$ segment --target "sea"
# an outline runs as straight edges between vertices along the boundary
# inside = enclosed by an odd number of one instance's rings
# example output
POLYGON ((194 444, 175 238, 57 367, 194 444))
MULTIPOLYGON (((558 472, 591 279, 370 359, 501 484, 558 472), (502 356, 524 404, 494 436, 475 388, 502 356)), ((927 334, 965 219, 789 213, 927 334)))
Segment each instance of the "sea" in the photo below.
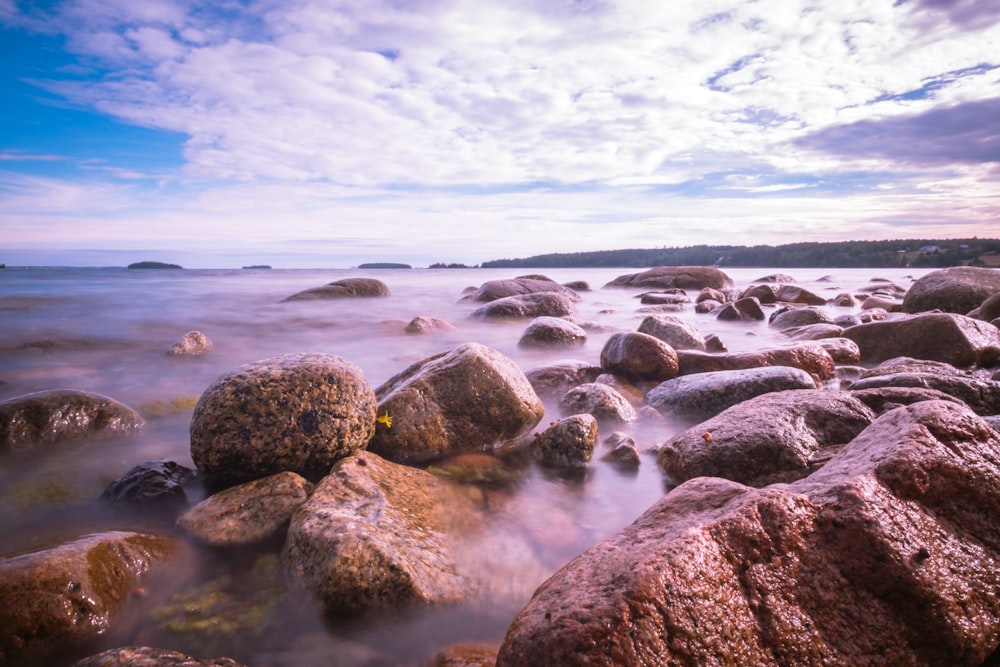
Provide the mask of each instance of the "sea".
MULTIPOLYGON (((97 501, 104 487, 142 461, 165 459, 190 467, 189 424, 194 402, 217 378, 239 366, 287 353, 316 352, 338 355, 360 367, 374 388, 417 361, 467 342, 480 342, 506 355, 525 370, 573 358, 597 365, 603 344, 615 331, 634 330, 650 312, 636 298, 645 290, 605 287, 614 277, 643 270, 630 268, 492 269, 165 269, 10 267, 0 271, 0 400, 60 387, 108 395, 140 412, 148 423, 137 436, 103 438, 24 456, 0 455, 0 555, 9 556, 46 548, 95 532, 112 529, 146 529, 141 517, 120 518, 97 501), (575 320, 589 331, 585 345, 569 349, 542 350, 518 345, 528 321, 492 321, 471 317, 478 305, 467 294, 486 281, 539 273, 559 282, 584 281, 591 289, 580 293, 575 320), (348 277, 378 278, 390 288, 391 297, 284 302, 289 295, 348 277), (171 357, 166 350, 194 329, 207 335, 215 349, 199 357, 171 357), (441 318, 456 326, 453 331, 408 335, 404 327, 416 316, 441 318)), ((190 547, 169 574, 109 632, 102 645, 150 644, 206 656, 227 656, 254 665, 417 665, 445 646, 471 642, 499 644, 511 620, 539 583, 571 558, 628 525, 676 484, 658 470, 652 449, 693 424, 671 419, 625 427, 643 453, 638 469, 623 469, 600 459, 600 445, 592 463, 581 473, 560 475, 529 465, 514 488, 504 489, 503 517, 529 544, 530 555, 507 599, 435 609, 395 609, 358 618, 331 618, 306 597, 282 596, 277 611, 260 593, 273 583, 262 554, 226 553, 190 547), (229 618, 260 610, 268 612, 227 626, 229 618)), ((886 280, 906 290, 926 269, 723 269, 741 289, 777 273, 791 275, 794 283, 829 299, 886 280)), ((788 343, 764 322, 725 322, 694 312, 693 301, 674 314, 692 322, 704 335, 717 334, 732 353, 788 343)), ((562 416, 556 403, 549 400, 538 430, 562 416)), ((857 310, 829 307, 834 317, 857 310)))

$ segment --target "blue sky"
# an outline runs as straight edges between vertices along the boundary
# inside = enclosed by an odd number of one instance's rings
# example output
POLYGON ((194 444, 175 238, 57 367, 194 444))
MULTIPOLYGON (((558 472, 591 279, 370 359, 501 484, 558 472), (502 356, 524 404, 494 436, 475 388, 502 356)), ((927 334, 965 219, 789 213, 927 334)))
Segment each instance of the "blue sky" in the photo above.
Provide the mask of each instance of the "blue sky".
POLYGON ((639 0, 227 0, 205 3, 178 0, 78 0, 38 2, 0 1, 0 263, 23 264, 120 265, 149 258, 195 267, 227 267, 260 262, 282 267, 349 266, 365 261, 458 262, 613 248, 928 237, 1000 236, 1000 3, 989 0, 684 0, 656 3, 639 0))

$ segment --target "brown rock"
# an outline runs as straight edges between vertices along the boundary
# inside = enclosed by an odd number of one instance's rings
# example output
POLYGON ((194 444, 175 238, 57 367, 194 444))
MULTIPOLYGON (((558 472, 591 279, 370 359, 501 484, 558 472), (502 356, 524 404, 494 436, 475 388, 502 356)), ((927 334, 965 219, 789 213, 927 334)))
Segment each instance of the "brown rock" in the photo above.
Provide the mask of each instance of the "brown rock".
POLYGON ((656 337, 669 345, 674 349, 692 349, 705 351, 706 347, 705 339, 695 326, 679 317, 671 315, 649 315, 643 319, 638 328, 638 332, 647 334, 656 337))
POLYGON ((677 351, 659 339, 649 335, 637 332, 614 333, 604 345, 600 357, 601 367, 608 371, 633 381, 652 381, 661 382, 677 375, 678 371, 678 362, 677 351))
POLYGON ((0 402, 0 451, 24 452, 43 447, 81 441, 101 433, 131 433, 141 430, 146 423, 134 410, 108 397, 93 393, 71 390, 48 390, 11 398, 0 402))
POLYGON ((1000 270, 986 268, 962 266, 933 271, 919 278, 909 289, 903 299, 902 310, 908 313, 916 313, 934 310, 939 310, 950 313, 965 314, 980 306, 987 298, 1000 290, 1000 270))
POLYGON ((605 286, 614 286, 652 288, 676 288, 698 290, 705 288, 722 289, 732 287, 733 283, 730 277, 720 270, 713 267, 703 266, 687 266, 683 267, 661 267, 653 268, 643 272, 619 276, 605 286))
POLYGON ((852 340, 860 347, 862 362, 877 363, 894 357, 905 356, 946 362, 955 366, 992 365, 1000 356, 1000 330, 990 324, 961 315, 950 313, 926 313, 918 315, 904 316, 852 326, 843 331, 842 336, 852 340))
POLYGON ((860 667, 891 665, 980 665, 1000 642, 1000 435, 969 411, 949 403, 930 401, 894 410, 880 417, 816 473, 793 484, 754 489, 717 478, 697 478, 673 490, 628 528, 579 556, 544 583, 512 623, 497 658, 498 667, 545 665, 850 665, 860 667))
POLYGON ((657 463, 679 482, 699 476, 714 476, 752 485, 779 473, 794 473, 792 479, 809 474, 816 462, 825 462, 824 454, 849 442, 876 418, 872 411, 849 393, 817 389, 801 389, 766 393, 742 402, 699 424, 676 435, 661 448, 657 463))
POLYGON ((192 331, 187 333, 176 343, 168 350, 168 354, 175 356, 199 356, 207 353, 213 350, 213 344, 209 338, 203 333, 199 331, 192 331))
POLYGON ((638 418, 635 410, 629 401, 613 387, 607 384, 595 382, 582 384, 570 390, 560 398, 559 405, 561 412, 565 415, 571 415, 585 413, 592 415, 601 423, 618 424, 634 422, 638 418))
POLYGON ((834 324, 834 319, 824 311, 814 307, 795 307, 778 310, 769 318, 769 326, 779 330, 818 324, 834 324))
POLYGON ((563 317, 573 315, 576 309, 572 299, 561 293, 549 292, 538 292, 501 298, 487 303, 474 311, 472 316, 483 318, 510 318, 514 319, 531 318, 544 316, 555 317, 563 317))
POLYGON ((335 281, 321 287, 306 290, 287 297, 284 301, 348 298, 369 297, 381 297, 390 296, 390 292, 386 284, 377 279, 356 277, 335 281))
POLYGON ((533 320, 524 331, 518 343, 519 346, 532 347, 571 347, 585 344, 587 337, 587 333, 583 328, 562 318, 548 317, 538 317, 533 320))
POLYGON ((579 414, 560 419, 535 438, 531 445, 532 456, 542 465, 559 468, 578 468, 586 466, 591 459, 598 439, 598 422, 591 414, 579 414))
POLYGON ((190 427, 191 456, 198 469, 214 477, 235 483, 261 478, 285 471, 292 471, 314 481, 324 476, 335 461, 365 447, 374 429, 376 400, 374 392, 359 367, 339 357, 323 354, 290 354, 242 366, 221 377, 203 393, 194 410, 190 427))
POLYGON ((228 658, 199 659, 179 652, 157 648, 141 646, 142 647, 126 647, 110 649, 96 655, 78 661, 71 667, 244 667, 244 665, 228 658))
POLYGON ((379 416, 388 413, 392 420, 391 429, 380 423, 367 449, 393 461, 409 463, 423 462, 461 451, 488 451, 509 447, 528 434, 541 419, 545 408, 522 371, 509 358, 490 348, 476 343, 469 343, 420 361, 388 380, 376 390, 379 416))
POLYGON ((108 532, 92 535, 55 548, 0 560, 0 660, 0 664, 46 664, 46 659, 54 655, 82 649, 107 633, 115 616, 147 573, 167 559, 175 550, 173 539, 140 533, 108 532))
POLYGON ((825 305, 826 299, 798 286, 790 285, 780 285, 776 292, 777 301, 793 303, 800 303, 810 305, 825 305))
POLYGON ((525 276, 511 279, 486 281, 472 296, 473 300, 480 302, 490 302, 504 298, 529 294, 550 292, 560 294, 571 301, 579 301, 581 297, 574 291, 542 276, 525 276))
POLYGON ((716 314, 717 319, 724 321, 762 321, 766 318, 760 303, 756 297, 745 297, 731 303, 726 303, 720 308, 716 314))
POLYGON ((763 349, 751 352, 724 354, 709 354, 686 350, 677 351, 680 375, 715 371, 745 369, 769 366, 788 366, 805 370, 820 382, 834 377, 835 365, 833 359, 828 352, 816 344, 809 342, 778 348, 763 349))
POLYGON ((433 656, 429 661, 425 663, 424 667, 494 667, 499 645, 469 644, 460 644, 448 647, 433 656))
POLYGON ((530 370, 526 373, 526 377, 538 395, 545 398, 558 398, 577 385, 593 381, 604 372, 601 368, 583 361, 568 360, 530 370))

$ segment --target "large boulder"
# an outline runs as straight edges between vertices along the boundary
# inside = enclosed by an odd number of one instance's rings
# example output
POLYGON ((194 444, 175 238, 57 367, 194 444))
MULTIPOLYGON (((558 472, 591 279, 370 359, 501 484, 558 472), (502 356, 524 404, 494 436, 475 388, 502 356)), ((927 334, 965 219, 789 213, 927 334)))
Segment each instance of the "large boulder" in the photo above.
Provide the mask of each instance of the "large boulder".
POLYGON ((177 527, 192 536, 203 544, 218 548, 239 548, 267 542, 282 535, 295 510, 306 501, 314 486, 307 480, 294 472, 282 472, 271 476, 231 487, 213 495, 186 511, 177 521, 177 527))
POLYGON ((47 661, 52 656, 80 650, 107 634, 115 617, 147 575, 165 563, 175 551, 176 543, 172 539, 143 533, 108 532, 91 535, 58 547, 0 560, 0 660, 0 664, 55 664, 47 661))
POLYGON ((766 393, 738 404, 676 435, 661 448, 658 461, 662 469, 680 482, 698 476, 716 476, 751 485, 770 482, 778 475, 790 480, 803 476, 828 458, 831 451, 849 442, 875 419, 873 411, 850 393, 817 389, 807 389, 766 393))
POLYGON ((1000 356, 1000 330, 988 323, 968 317, 951 313, 923 313, 918 315, 904 316, 861 324, 846 328, 841 335, 854 341, 860 349, 862 362, 877 363, 891 358, 903 356, 946 362, 955 366, 992 365, 1000 356))
POLYGON ((771 366, 787 366, 804 370, 820 381, 833 379, 835 371, 835 363, 831 355, 821 346, 811 343, 802 343, 776 348, 766 348, 750 352, 718 354, 703 353, 691 350, 678 350, 679 374, 684 375, 694 373, 744 369, 771 366))
POLYGON ((580 555, 545 582, 511 624, 496 663, 498 667, 545 665, 849 665, 871 667, 886 665, 979 665, 999 646, 1000 632, 1000 435, 968 410, 950 403, 930 401, 896 409, 878 418, 818 472, 793 484, 754 489, 720 478, 696 478, 674 489, 629 527, 580 555))
POLYGON ((471 316, 480 318, 517 319, 543 317, 563 317, 572 315, 577 311, 572 299, 565 294, 553 292, 537 292, 506 297, 491 301, 476 309, 471 316))
POLYGON ((291 301, 329 299, 370 297, 381 297, 390 296, 390 290, 384 282, 373 278, 354 277, 335 281, 323 286, 302 291, 285 298, 284 301, 291 301))
POLYGON ((633 287, 662 289, 677 288, 688 290, 699 290, 706 288, 722 290, 733 286, 733 280, 722 271, 716 268, 708 266, 668 266, 654 268, 638 273, 620 275, 605 286, 633 287))
POLYGON ((390 460, 405 463, 424 462, 462 451, 489 451, 509 446, 528 434, 544 415, 544 406, 524 374, 513 361, 496 351, 478 343, 469 343, 417 362, 376 389, 379 414, 387 414, 391 419, 391 427, 379 426, 367 449, 390 460))
POLYGON ((688 374, 661 383, 646 394, 646 402, 663 414, 674 415, 700 420, 709 418, 732 406, 765 393, 798 389, 814 389, 818 385, 809 373, 797 368, 781 366, 768 366, 756 368, 688 374))
POLYGON ((199 470, 218 479, 239 483, 287 471, 295 472, 314 482, 325 475, 334 462, 363 448, 373 435, 376 413, 375 394, 361 370, 353 364, 337 356, 314 353, 285 355, 242 366, 221 377, 202 394, 194 410, 190 426, 191 457, 199 470))
POLYGON ((520 278, 486 281, 472 295, 473 301, 489 302, 508 297, 535 293, 550 292, 561 294, 572 301, 578 301, 582 298, 573 290, 553 281, 536 277, 518 277, 520 278))
POLYGON ((0 451, 24 452, 44 447, 82 441, 100 433, 132 433, 140 430, 146 425, 141 416, 131 408, 106 396, 82 391, 57 389, 37 392, 0 401, 0 451))
POLYGON ((601 367, 610 372, 631 381, 650 381, 661 382, 678 375, 678 356, 674 348, 654 336, 637 332, 620 332, 612 335, 606 342, 600 354, 601 367))
POLYGON ((423 470, 390 462, 364 450, 337 463, 292 518, 283 552, 286 573, 294 586, 307 590, 335 614, 354 614, 377 609, 398 611, 411 606, 440 605, 476 599, 509 602, 527 595, 526 585, 540 575, 539 565, 523 539, 489 522, 482 510, 482 496, 472 487, 453 484, 423 470))
POLYGON ((906 293, 903 299, 902 308, 904 312, 913 313, 936 310, 952 313, 965 314, 980 306, 987 298, 1000 290, 1000 270, 976 267, 960 266, 933 271, 916 280, 906 293))

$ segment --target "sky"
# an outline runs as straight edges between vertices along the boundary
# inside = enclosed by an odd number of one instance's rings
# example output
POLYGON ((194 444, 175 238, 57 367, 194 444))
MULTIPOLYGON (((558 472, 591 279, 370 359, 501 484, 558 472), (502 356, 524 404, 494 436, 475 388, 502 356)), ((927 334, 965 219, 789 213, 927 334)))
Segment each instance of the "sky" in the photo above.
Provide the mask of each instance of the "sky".
POLYGON ((374 261, 467 263, 556 252, 720 244, 750 245, 816 241, 1000 237, 1000 0, 410 0, 0 0, 0 262, 15 265, 115 266, 143 260, 170 261, 193 269, 268 264, 276 268, 343 267, 374 261))

